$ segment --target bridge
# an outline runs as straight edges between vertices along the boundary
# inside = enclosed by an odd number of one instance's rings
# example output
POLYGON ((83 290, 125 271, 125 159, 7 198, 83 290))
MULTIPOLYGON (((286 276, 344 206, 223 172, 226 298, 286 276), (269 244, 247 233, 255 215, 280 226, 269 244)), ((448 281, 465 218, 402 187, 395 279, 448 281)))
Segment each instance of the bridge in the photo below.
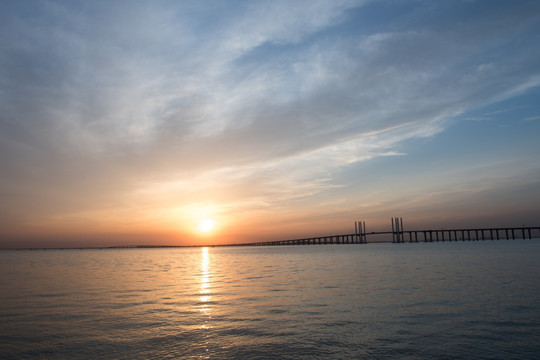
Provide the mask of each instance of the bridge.
POLYGON ((392 243, 418 242, 461 241, 500 240, 530 239, 540 237, 540 226, 536 227, 512 227, 478 228, 440 229, 410 230, 404 230, 402 218, 391 218, 392 227, 392 231, 367 232, 365 222, 361 221, 355 221, 355 232, 351 233, 336 235, 329 235, 296 239, 233 244, 225 245, 228 246, 274 246, 297 245, 315 245, 338 244, 367 244, 367 236, 384 235, 392 235, 392 243))

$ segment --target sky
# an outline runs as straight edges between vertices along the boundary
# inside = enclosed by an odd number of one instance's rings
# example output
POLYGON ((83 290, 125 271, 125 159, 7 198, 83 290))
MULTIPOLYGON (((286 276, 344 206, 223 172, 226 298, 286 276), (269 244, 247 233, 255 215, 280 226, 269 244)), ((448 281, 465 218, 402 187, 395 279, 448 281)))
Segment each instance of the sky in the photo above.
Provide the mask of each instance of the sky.
POLYGON ((367 232, 389 230, 391 217, 402 217, 405 229, 540 225, 540 1, 394 1, 314 0, 272 1, 85 1, 0 1, 0 248, 218 244, 283 239, 353 232, 355 220, 366 221, 367 232))

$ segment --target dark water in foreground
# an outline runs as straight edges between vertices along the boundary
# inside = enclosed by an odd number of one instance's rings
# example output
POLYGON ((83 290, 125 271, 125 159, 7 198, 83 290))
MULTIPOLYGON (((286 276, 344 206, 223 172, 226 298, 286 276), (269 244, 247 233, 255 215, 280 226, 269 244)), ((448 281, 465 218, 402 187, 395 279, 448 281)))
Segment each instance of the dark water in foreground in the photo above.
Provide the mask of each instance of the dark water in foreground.
POLYGON ((389 359, 540 359, 540 240, 517 240, 455 243, 383 244, 234 248, 12 251, 0 251, 0 359, 44 358, 49 359, 99 358, 104 359, 273 359, 389 359))

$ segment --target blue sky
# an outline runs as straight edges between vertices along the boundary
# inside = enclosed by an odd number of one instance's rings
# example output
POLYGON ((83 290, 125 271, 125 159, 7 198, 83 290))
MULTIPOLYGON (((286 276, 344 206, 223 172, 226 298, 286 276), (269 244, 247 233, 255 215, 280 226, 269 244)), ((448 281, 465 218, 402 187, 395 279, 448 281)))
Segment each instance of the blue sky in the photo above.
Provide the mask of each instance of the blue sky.
POLYGON ((540 105, 540 4, 536 1, 148 1, 19 1, 0 3, 0 219, 0 240, 4 246, 151 243, 189 244, 204 241, 224 242, 282 238, 349 230, 357 219, 376 229, 389 226, 389 217, 402 216, 406 227, 537 225, 540 202, 540 105), (212 219, 217 226, 212 238, 197 233, 197 221, 212 219))

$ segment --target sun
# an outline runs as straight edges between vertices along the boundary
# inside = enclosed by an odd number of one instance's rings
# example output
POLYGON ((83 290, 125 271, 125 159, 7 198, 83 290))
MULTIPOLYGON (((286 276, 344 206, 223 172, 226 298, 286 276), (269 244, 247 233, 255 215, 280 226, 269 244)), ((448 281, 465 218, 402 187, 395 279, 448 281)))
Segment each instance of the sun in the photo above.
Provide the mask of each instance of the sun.
POLYGON ((199 220, 197 228, 200 233, 206 234, 210 233, 215 229, 216 225, 215 221, 212 219, 203 219, 199 220))

